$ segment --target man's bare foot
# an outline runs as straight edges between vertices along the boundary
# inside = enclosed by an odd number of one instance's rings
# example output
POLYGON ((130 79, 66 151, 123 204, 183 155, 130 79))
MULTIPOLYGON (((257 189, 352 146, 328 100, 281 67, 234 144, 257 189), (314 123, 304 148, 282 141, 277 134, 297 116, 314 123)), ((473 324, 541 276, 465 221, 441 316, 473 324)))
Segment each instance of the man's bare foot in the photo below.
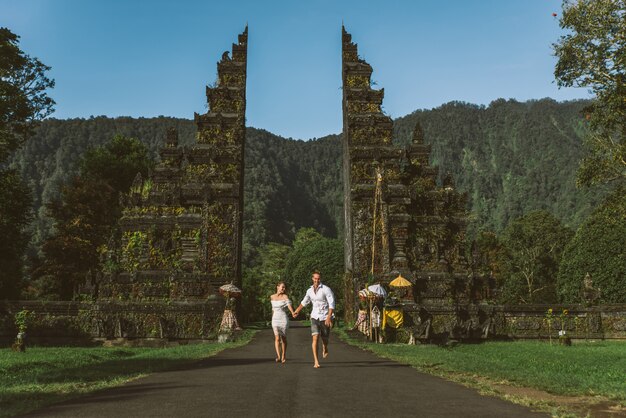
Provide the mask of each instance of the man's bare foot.
POLYGON ((322 351, 323 358, 326 358, 327 357, 329 353, 327 348, 323 348, 323 353, 322 351))
POLYGON ((286 362, 286 358, 283 357, 281 360, 281 363, 285 363, 286 362))
POLYGON ((277 357, 275 360, 276 363, 279 363, 280 362, 280 358, 277 357))
POLYGON ((320 368, 320 365, 318 364, 316 364, 312 367, 316 368, 320 368))

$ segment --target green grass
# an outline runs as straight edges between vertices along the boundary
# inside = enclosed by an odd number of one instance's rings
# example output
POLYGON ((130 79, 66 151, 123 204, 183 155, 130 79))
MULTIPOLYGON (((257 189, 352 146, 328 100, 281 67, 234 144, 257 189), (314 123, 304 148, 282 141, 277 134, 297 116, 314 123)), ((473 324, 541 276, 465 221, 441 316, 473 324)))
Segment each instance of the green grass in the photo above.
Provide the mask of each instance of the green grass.
POLYGON ((344 330, 338 331, 345 341, 369 350, 380 356, 410 365, 422 371, 446 377, 456 374, 481 376, 519 386, 535 388, 559 395, 579 396, 584 395, 605 397, 623 404, 626 399, 626 342, 612 341, 580 342, 568 347, 541 341, 489 342, 479 344, 460 344, 450 348, 432 345, 371 344, 358 341, 348 336, 344 330))
POLYGON ((66 347, 31 347, 24 353, 13 352, 8 349, 0 349, 0 418, 27 412, 49 404, 74 397, 97 390, 116 386, 147 374, 180 366, 195 360, 214 355, 225 349, 247 344, 256 331, 246 330, 237 342, 223 344, 213 343, 184 345, 170 348, 112 348, 94 347, 88 348, 66 347))

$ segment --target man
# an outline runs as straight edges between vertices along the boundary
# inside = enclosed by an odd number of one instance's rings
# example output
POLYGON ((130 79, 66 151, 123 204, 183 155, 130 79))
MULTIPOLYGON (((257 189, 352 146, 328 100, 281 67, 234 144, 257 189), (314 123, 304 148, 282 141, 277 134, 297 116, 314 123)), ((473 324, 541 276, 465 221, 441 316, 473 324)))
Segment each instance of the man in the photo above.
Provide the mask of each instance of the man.
POLYGON ((302 309, 310 303, 312 303, 311 323, 312 343, 312 349, 314 360, 314 368, 320 368, 318 357, 318 339, 321 334, 324 359, 328 356, 328 347, 330 330, 332 323, 332 316, 335 309, 335 300, 334 295, 331 289, 321 283, 321 274, 317 271, 312 272, 312 279, 313 285, 308 289, 304 298, 293 314, 294 319, 302 309))

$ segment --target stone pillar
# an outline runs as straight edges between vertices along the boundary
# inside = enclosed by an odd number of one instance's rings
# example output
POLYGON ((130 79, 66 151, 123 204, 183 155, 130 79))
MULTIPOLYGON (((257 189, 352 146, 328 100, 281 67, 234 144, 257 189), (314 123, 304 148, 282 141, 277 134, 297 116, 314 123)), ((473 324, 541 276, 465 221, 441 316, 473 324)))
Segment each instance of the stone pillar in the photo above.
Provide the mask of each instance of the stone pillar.
POLYGON ((247 46, 247 27, 232 47, 232 56, 226 51, 217 65, 218 78, 214 86, 206 89, 209 111, 204 115, 194 114, 198 130, 196 143, 185 149, 179 147, 177 131, 171 127, 167 130, 165 144, 160 151, 161 161, 148 179, 136 178, 129 196, 124 199, 125 205, 120 223, 122 239, 118 246, 121 271, 110 274, 103 295, 114 300, 133 301, 204 301, 216 292, 217 287, 230 281, 241 287, 241 271, 245 127, 247 46))
POLYGON ((206 88, 209 111, 202 115, 195 114, 195 120, 198 127, 197 144, 193 148, 189 159, 190 164, 187 169, 192 184, 197 181, 189 190, 188 199, 195 204, 202 207, 203 226, 201 232, 202 250, 205 255, 204 265, 212 280, 217 285, 233 281, 237 286, 241 286, 241 266, 242 246, 245 125, 248 27, 238 37, 238 42, 232 45, 232 57, 227 50, 217 64, 218 78, 214 86, 206 88))
MULTIPOLYGON (((389 272, 396 267, 406 269, 406 256, 404 252, 408 219, 404 206, 408 201, 407 188, 402 184, 401 163, 404 155, 402 150, 392 145, 393 121, 381 111, 384 90, 374 90, 371 86, 372 67, 358 56, 358 49, 350 34, 342 27, 343 133, 342 141, 343 155, 344 206, 345 223, 344 234, 346 293, 345 301, 353 300, 356 289, 368 280, 387 281, 389 272)), ((346 306, 346 320, 354 319, 355 306, 346 306)))

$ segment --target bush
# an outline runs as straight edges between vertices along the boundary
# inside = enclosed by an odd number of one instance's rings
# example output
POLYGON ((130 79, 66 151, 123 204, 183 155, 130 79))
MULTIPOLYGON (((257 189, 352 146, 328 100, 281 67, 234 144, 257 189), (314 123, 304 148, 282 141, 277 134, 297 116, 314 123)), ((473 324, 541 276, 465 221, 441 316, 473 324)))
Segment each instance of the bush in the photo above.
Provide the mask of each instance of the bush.
POLYGON ((500 256, 501 279, 499 300, 503 303, 551 303, 556 301, 556 278, 561 257, 565 246, 572 236, 572 232, 561 224, 553 215, 545 211, 536 211, 513 221, 505 230, 502 237, 503 250, 500 256))
POLYGON ((296 307, 312 284, 311 280, 312 270, 317 270, 321 273, 322 282, 333 290, 337 302, 336 311, 341 310, 343 297, 343 281, 344 265, 343 246, 342 242, 336 239, 330 239, 318 236, 299 243, 295 241, 293 250, 287 259, 285 270, 285 280, 288 286, 291 300, 296 307))
POLYGON ((593 287, 600 290, 599 303, 626 303, 626 187, 622 186, 609 196, 605 202, 581 225, 573 239, 569 242, 564 251, 557 280, 558 294, 562 302, 571 303, 584 302, 581 293, 584 278, 588 273, 593 281, 593 287))

